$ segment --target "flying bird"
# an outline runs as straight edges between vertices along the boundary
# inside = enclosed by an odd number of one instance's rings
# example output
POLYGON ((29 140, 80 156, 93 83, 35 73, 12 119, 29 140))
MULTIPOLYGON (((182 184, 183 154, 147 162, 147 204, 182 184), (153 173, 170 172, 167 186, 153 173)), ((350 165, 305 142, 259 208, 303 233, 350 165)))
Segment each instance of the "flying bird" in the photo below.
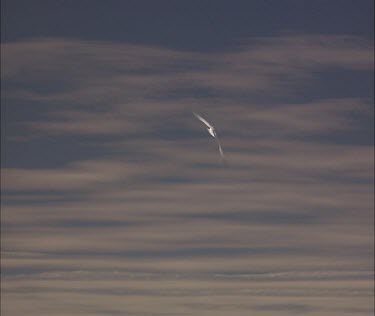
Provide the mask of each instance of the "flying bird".
POLYGON ((218 144, 219 150, 220 155, 221 159, 224 159, 224 155, 219 139, 215 130, 213 126, 209 122, 199 115, 197 113, 193 112, 193 113, 197 119, 198 119, 205 124, 208 131, 210 135, 216 139, 218 144))

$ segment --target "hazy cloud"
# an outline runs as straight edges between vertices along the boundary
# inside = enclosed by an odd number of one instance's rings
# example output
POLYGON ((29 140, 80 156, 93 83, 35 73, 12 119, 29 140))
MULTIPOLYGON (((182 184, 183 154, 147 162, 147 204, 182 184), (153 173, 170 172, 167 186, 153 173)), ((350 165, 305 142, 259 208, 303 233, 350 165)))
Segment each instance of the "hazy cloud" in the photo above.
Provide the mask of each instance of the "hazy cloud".
POLYGON ((309 313, 319 315, 364 315, 372 309, 373 225, 373 147, 371 135, 373 107, 367 96, 336 93, 332 96, 308 95, 299 99, 292 97, 295 91, 305 91, 329 70, 371 73, 373 69, 373 43, 354 36, 284 35, 277 37, 250 39, 232 51, 209 53, 181 51, 143 45, 48 38, 2 44, 4 84, 7 121, 6 134, 8 150, 13 153, 2 170, 3 207, 2 214, 2 261, 5 277, 3 310, 5 314, 52 315, 72 314, 87 315, 246 315, 250 312, 264 315, 309 313), (216 144, 191 114, 193 110, 205 115, 216 127, 228 160, 228 166, 220 165, 216 144), (57 151, 45 156, 46 148, 53 148, 57 151), (264 98, 252 96, 260 92, 264 98), (29 148, 31 155, 23 154, 29 148))
POLYGON ((234 89, 248 92, 261 89, 270 91, 290 85, 300 85, 302 80, 307 79, 317 72, 332 67, 346 69, 371 71, 374 66, 372 50, 373 43, 355 37, 333 36, 284 35, 280 37, 254 39, 250 44, 244 43, 239 50, 225 53, 204 53, 175 51, 163 48, 137 45, 82 41, 65 39, 45 39, 3 44, 4 66, 3 74, 5 78, 23 84, 24 89, 17 89, 17 95, 37 100, 60 101, 69 101, 80 104, 88 102, 97 104, 103 102, 107 105, 115 100, 149 96, 166 98, 164 94, 175 95, 180 89, 180 94, 187 89, 213 89, 222 96, 234 89), (37 83, 44 86, 37 89, 31 89, 25 85, 32 78, 34 88, 37 83), (51 87, 51 78, 56 88, 51 87))

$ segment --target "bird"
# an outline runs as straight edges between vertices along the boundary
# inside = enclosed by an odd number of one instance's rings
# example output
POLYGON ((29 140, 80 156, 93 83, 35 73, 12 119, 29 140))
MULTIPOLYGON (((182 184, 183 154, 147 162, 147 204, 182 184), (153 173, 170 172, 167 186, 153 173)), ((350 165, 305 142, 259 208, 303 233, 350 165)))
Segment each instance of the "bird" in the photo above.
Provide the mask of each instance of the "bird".
POLYGON ((224 154, 222 149, 221 144, 218 137, 213 125, 211 124, 201 116, 198 114, 194 112, 193 111, 194 116, 198 119, 205 124, 208 131, 211 136, 216 139, 218 144, 220 156, 223 161, 224 158, 224 154))

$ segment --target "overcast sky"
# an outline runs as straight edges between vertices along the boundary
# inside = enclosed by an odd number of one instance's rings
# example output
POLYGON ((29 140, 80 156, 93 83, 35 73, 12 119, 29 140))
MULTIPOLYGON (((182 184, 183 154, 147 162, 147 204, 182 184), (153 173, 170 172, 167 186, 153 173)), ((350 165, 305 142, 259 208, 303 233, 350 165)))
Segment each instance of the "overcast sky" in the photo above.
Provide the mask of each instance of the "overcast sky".
POLYGON ((122 315, 284 316, 288 315, 361 316, 373 314, 374 180, 374 1, 322 0, 189 1, 1 0, 1 82, 2 292, 1 311, 3 316, 122 315), (221 163, 217 144, 192 111, 200 114, 215 126, 226 156, 226 164, 221 163))

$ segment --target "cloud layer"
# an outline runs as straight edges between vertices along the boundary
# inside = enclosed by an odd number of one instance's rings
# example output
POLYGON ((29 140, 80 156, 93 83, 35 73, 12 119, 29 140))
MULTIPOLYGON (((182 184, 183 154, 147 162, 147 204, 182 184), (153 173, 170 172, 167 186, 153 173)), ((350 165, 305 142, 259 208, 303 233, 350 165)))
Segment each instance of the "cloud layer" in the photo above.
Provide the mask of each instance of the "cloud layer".
MULTIPOLYGON (((176 51, 159 47, 50 38, 2 44, 3 66, 7 155, 1 178, 4 195, 2 244, 4 277, 2 312, 11 315, 226 315, 286 315, 307 313, 316 315, 368 315, 373 305, 373 141, 371 137, 373 110, 368 95, 339 93, 325 98, 311 92, 329 72, 348 72, 354 76, 373 73, 373 44, 356 37, 286 35, 247 41, 235 51, 212 53, 176 51), (228 166, 221 166, 216 145, 192 114, 193 109, 207 117, 216 127, 228 160, 228 166)), ((336 92, 341 82, 332 82, 336 92)))

